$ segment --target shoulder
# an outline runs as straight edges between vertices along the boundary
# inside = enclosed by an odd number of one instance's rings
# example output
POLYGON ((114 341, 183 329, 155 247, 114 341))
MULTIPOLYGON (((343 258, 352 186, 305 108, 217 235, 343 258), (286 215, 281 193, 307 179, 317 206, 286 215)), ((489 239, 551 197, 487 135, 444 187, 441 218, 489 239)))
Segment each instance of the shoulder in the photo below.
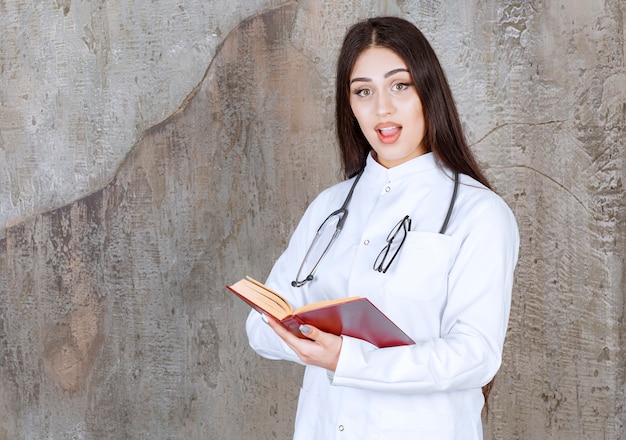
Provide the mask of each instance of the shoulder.
POLYGON ((315 197, 311 203, 311 207, 319 206, 323 206, 327 209, 331 206, 337 205, 335 209, 340 207, 348 194, 355 180, 355 176, 354 178, 347 179, 330 186, 323 190, 315 197))
POLYGON ((332 212, 340 208, 343 204, 354 182, 354 177, 337 183, 323 190, 309 203, 300 221, 301 226, 307 229, 314 226, 316 227, 332 212))
POLYGON ((459 176, 459 184, 458 195, 459 199, 474 209, 486 209, 489 207, 498 207, 498 209, 506 210, 510 211, 510 209, 502 197, 492 190, 486 187, 481 183, 469 176, 463 174, 459 176))
POLYGON ((456 212, 458 223, 475 228, 481 228, 491 229, 494 233, 498 230, 507 230, 509 234, 517 235, 517 224, 513 212, 502 197, 479 182, 467 175, 460 175, 460 182, 458 190, 456 212))

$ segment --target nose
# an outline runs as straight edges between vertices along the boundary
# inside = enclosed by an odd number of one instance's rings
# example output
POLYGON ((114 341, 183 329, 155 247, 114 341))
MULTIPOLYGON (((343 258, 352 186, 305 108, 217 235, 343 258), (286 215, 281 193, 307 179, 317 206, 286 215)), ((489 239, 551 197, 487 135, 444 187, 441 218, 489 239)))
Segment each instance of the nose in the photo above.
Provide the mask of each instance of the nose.
POLYGON ((389 93, 383 92, 378 94, 377 105, 377 115, 382 116, 388 115, 393 113, 394 107, 393 100, 389 93))

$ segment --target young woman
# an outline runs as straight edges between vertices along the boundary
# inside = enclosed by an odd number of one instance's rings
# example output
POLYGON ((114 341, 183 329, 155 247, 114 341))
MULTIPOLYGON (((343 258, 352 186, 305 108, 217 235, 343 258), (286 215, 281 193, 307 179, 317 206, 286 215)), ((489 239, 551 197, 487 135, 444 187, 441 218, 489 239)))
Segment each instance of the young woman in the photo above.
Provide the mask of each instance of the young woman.
POLYGON ((251 347, 264 357, 294 361, 306 365, 296 418, 294 439, 438 439, 482 439, 481 411, 485 402, 481 388, 490 382, 499 369, 509 313, 513 274, 518 255, 519 238, 515 219, 506 204, 490 188, 466 143, 450 89, 433 49, 418 28, 398 17, 372 18, 354 25, 346 35, 339 58, 336 91, 336 120, 342 161, 347 180, 322 192, 305 212, 286 249, 269 274, 267 285, 285 295, 294 306, 345 296, 366 296, 417 343, 403 347, 379 348, 359 339, 325 333, 309 325, 300 328, 309 339, 299 339, 268 318, 252 311, 246 324, 251 347))

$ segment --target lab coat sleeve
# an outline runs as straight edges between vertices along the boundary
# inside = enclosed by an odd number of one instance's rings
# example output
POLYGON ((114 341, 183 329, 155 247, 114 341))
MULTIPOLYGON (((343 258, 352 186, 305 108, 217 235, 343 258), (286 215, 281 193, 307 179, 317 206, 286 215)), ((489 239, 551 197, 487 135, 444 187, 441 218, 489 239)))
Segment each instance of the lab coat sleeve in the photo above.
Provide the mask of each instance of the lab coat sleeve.
POLYGON ((363 341, 344 336, 338 365, 332 380, 333 385, 400 393, 422 393, 479 388, 489 382, 500 368, 504 339, 508 323, 514 269, 518 258, 519 238, 516 222, 510 210, 500 198, 492 197, 471 215, 469 229, 463 235, 459 248, 448 275, 448 300, 442 313, 440 337, 426 340, 418 340, 415 345, 379 349, 363 341))
MULTIPOLYGON (((296 288, 290 285, 296 274, 303 255, 308 247, 310 239, 309 232, 317 220, 316 216, 317 210, 315 206, 320 203, 322 193, 307 209, 295 230, 290 240, 287 248, 275 263, 265 284, 272 289, 278 292, 295 308, 301 307, 308 292, 308 286, 296 288)), ((295 353, 263 320, 261 315, 253 309, 249 314, 246 323, 246 330, 251 348, 263 357, 274 360, 288 360, 304 365, 295 353)))
MULTIPOLYGON (((303 364, 295 353, 263 320, 261 314, 254 310, 249 313, 246 323, 246 330, 251 348, 260 355, 269 359, 278 360, 286 360, 303 364)), ((293 261, 294 248, 297 247, 297 230, 291 240, 290 245, 287 249, 276 262, 266 282, 267 286, 280 293, 295 307, 299 306, 294 300, 294 296, 288 294, 293 288, 285 281, 289 275, 294 276, 296 272, 291 269, 290 261, 293 261)))
POLYGON ((305 365, 293 351, 276 334, 262 319, 262 315, 252 309, 248 317, 246 323, 246 329, 249 339, 250 347, 260 355, 268 359, 277 360, 287 360, 305 365))

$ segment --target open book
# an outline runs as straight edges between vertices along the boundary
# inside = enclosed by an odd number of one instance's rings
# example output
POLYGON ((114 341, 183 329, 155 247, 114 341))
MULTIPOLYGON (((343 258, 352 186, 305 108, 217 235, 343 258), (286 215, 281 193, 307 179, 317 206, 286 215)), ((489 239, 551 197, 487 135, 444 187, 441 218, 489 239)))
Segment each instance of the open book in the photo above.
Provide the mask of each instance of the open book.
POLYGON ((294 310, 291 306, 281 295, 250 277, 246 277, 227 288, 260 313, 271 316, 278 321, 295 335, 301 338, 307 338, 299 331, 299 326, 303 324, 309 324, 323 331, 337 335, 345 335, 365 340, 380 348, 387 347, 414 344, 413 340, 408 336, 366 298, 358 297, 343 298, 313 303, 294 310))

